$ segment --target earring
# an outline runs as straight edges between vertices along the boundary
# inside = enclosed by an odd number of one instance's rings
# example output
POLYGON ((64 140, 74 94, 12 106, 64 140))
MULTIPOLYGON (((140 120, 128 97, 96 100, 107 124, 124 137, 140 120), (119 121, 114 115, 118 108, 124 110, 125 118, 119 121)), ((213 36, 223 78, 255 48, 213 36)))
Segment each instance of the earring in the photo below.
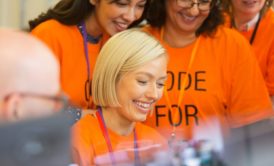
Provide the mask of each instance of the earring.
POLYGON ((90 3, 95 6, 96 4, 96 0, 90 0, 90 3))
POLYGON ((265 6, 269 7, 270 5, 270 4, 269 0, 266 0, 265 5, 265 6))

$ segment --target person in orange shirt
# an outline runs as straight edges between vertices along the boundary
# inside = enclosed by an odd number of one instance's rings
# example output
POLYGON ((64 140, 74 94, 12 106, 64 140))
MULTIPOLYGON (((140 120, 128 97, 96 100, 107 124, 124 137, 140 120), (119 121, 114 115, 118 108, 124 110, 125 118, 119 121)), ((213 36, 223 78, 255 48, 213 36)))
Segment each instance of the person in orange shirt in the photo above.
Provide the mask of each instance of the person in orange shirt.
POLYGON ((231 28, 235 29, 241 33, 249 42, 253 48, 260 67, 270 95, 272 99, 272 103, 274 103, 274 30, 274 12, 271 6, 273 4, 273 0, 260 0, 254 1, 232 0, 225 0, 223 3, 224 8, 229 17, 226 21, 226 25, 227 25, 231 28))
POLYGON ((29 22, 31 33, 36 36, 48 45, 55 54, 59 62, 61 70, 61 74, 60 78, 62 90, 69 96, 73 105, 82 108, 92 108, 92 94, 91 87, 92 73, 97 56, 103 43, 107 40, 108 36, 124 30, 131 26, 137 25, 143 18, 143 13, 149 0, 65 0, 61 0, 53 8, 42 14, 37 18, 29 22))
POLYGON ((60 95, 59 68, 57 61, 52 52, 48 49, 46 45, 34 37, 24 32, 6 29, 0 29, 0 97, 0 124, 5 123, 17 122, 23 120, 29 120, 29 119, 45 117, 52 115, 62 109, 66 106, 65 98, 60 95))
POLYGON ((147 162, 155 151, 167 148, 167 141, 155 130, 150 127, 140 123, 145 120, 156 101, 160 100, 167 75, 166 70, 168 58, 165 49, 161 46, 159 42, 150 35, 138 29, 131 29, 119 33, 110 38, 103 47, 97 59, 93 74, 93 82, 92 86, 93 94, 93 99, 98 108, 93 115, 89 114, 82 118, 73 126, 72 133, 72 150, 74 162, 82 166, 98 165, 103 164, 108 165, 128 162, 132 162, 138 165, 147 162))
MULTIPOLYGON (((215 137, 212 133, 232 127, 238 127, 268 118, 273 115, 272 107, 263 78, 256 60, 246 39, 235 31, 221 25, 224 21, 220 5, 217 0, 156 0, 151 2, 147 18, 149 25, 145 26, 142 30, 149 32, 159 40, 165 47, 170 57, 168 67, 168 78, 163 98, 156 105, 153 113, 146 119, 146 124, 156 129, 172 141, 175 139, 186 140, 215 137), (216 124, 220 124, 219 128, 215 128, 216 124)), ((215 133, 222 135, 227 133, 215 133)))

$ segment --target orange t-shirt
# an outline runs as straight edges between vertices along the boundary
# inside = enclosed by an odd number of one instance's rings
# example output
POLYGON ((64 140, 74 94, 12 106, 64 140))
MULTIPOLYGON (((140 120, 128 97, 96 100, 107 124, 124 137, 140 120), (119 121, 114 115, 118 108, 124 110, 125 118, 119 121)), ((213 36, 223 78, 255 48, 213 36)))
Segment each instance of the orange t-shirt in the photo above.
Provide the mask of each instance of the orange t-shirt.
MULTIPOLYGON (((60 65, 61 78, 60 78, 62 90, 67 94, 68 94, 71 100, 75 105, 83 108, 87 108, 87 102, 85 99, 85 83, 87 79, 87 67, 84 50, 83 38, 77 26, 70 26, 64 25, 55 20, 49 20, 42 23, 34 29, 33 29, 31 33, 36 36, 49 46, 56 56, 59 61, 60 65)), ((90 73, 92 79, 92 73, 95 63, 98 54, 102 45, 102 41, 106 41, 108 37, 104 36, 98 44, 88 43, 88 52, 90 64, 90 73)))
MULTIPOLYGON (((274 95, 274 13, 273 9, 270 8, 261 19, 260 23, 255 36, 252 46, 255 52, 258 61, 270 95, 274 95)), ((254 30, 254 28, 251 29, 245 32, 239 32, 249 41, 251 37, 254 30)), ((231 27, 231 23, 230 25, 231 20, 228 18, 226 20, 226 25, 230 27, 231 27)))
POLYGON ((166 138, 170 137, 174 126, 176 126, 176 137, 183 139, 190 139, 194 136, 195 132, 212 127, 213 131, 217 131, 215 123, 217 120, 220 125, 219 129, 230 127, 237 127, 263 119, 272 115, 271 104, 265 85, 256 60, 251 50, 250 46, 242 36, 229 28, 219 27, 216 33, 213 37, 200 36, 200 41, 188 75, 186 76, 187 69, 190 63, 191 55, 195 42, 183 48, 174 48, 170 46, 161 39, 161 29, 148 26, 143 29, 150 33, 158 39, 167 50, 169 55, 168 72, 168 79, 166 83, 166 87, 167 91, 157 104, 152 114, 147 119, 146 124, 153 127, 163 134, 166 138), (178 104, 180 89, 185 89, 185 91, 182 102, 178 104), (187 78, 185 85, 183 83, 184 78, 187 78))
MULTIPOLYGON (((82 166, 87 166, 96 165, 100 163, 106 165, 111 164, 111 160, 108 149, 107 144, 97 118, 96 115, 90 115, 87 115, 81 119, 73 126, 72 131, 72 155, 74 162, 82 166)), ((154 129, 141 123, 137 122, 135 128, 136 133, 137 137, 137 144, 141 163, 146 162, 150 159, 155 151, 160 150, 165 150, 167 147, 167 141, 154 129)), ((115 161, 118 163, 127 162, 134 162, 134 134, 132 133, 127 136, 122 136, 117 134, 108 128, 107 130, 114 154, 115 161)))

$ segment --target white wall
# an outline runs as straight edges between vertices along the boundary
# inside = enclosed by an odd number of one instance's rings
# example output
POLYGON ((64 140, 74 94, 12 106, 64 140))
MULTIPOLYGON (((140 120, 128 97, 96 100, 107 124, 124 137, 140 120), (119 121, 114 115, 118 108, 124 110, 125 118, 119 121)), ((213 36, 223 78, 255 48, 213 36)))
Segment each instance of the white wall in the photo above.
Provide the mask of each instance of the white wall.
POLYGON ((19 18, 20 12, 19 1, 17 0, 0 0, 0 26, 3 27, 10 27, 15 28, 19 26, 19 22, 20 16, 19 18))
POLYGON ((50 7, 57 3, 60 0, 0 0, 0 27, 5 27, 19 29, 23 29, 28 28, 28 21, 36 17, 42 12, 44 12, 50 7))

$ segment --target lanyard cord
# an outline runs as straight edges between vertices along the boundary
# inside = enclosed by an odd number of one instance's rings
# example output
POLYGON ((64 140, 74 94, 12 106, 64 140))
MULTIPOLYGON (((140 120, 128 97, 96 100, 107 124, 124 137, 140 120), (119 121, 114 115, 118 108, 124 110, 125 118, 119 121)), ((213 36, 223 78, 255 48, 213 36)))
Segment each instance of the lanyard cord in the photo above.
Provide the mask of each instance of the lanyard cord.
MULTIPOLYGON (((98 118, 99 124, 105 140, 107 145, 111 160, 113 166, 116 165, 115 158, 113 154, 113 150, 110 139, 105 122, 103 116, 101 107, 98 107, 98 112, 97 110, 96 115, 98 118)), ((140 166, 140 160, 139 156, 138 151, 137 136, 136 129, 134 129, 134 152, 135 166, 140 166)))
MULTIPOLYGON (((252 33, 251 37, 249 41, 250 44, 252 45, 255 39, 257 32, 261 19, 261 14, 259 14, 259 17, 257 21, 254 29, 252 33)), ((236 27, 235 22, 235 20, 233 19, 231 19, 231 27, 230 28, 236 27)))
MULTIPOLYGON (((185 78, 183 80, 183 85, 179 92, 178 105, 179 107, 183 99, 185 92, 185 88, 184 88, 187 82, 187 77, 190 72, 191 69, 197 52, 201 38, 200 36, 199 36, 196 41, 193 49, 191 53, 190 61, 189 62, 186 73, 185 78)), ((164 95, 167 102, 168 107, 173 113, 171 103, 169 99, 168 93, 165 85, 164 91, 164 95)), ((174 140, 176 136, 176 127, 174 124, 173 127, 171 135, 171 139, 174 140)), ((160 37, 160 39, 163 43, 163 40, 164 28, 161 28, 160 37)), ((178 111, 175 111, 174 117, 173 120, 177 120, 179 115, 178 116, 178 111)))
POLYGON ((103 116, 101 107, 98 107, 98 112, 97 110, 96 114, 98 118, 101 130, 103 133, 103 135, 105 139, 109 152, 112 163, 112 165, 115 165, 115 158, 113 154, 113 151, 109 136, 108 132, 107 131, 107 130, 103 116))
POLYGON ((88 51, 87 41, 88 35, 87 36, 86 26, 84 22, 83 21, 80 25, 80 29, 83 36, 84 51, 85 55, 86 62, 87 68, 87 79, 90 80, 90 67, 88 51))
POLYGON ((256 23, 255 29, 253 31, 252 36, 249 42, 250 42, 251 46, 253 43, 257 32, 261 19, 261 15, 259 15, 259 18, 257 22, 256 23))
POLYGON ((135 158, 134 163, 135 161, 135 166, 140 166, 141 164, 140 165, 140 160, 138 150, 138 145, 137 140, 138 140, 137 136, 136 129, 134 129, 134 160, 135 158))
POLYGON ((78 27, 83 37, 83 41, 84 49, 85 58, 87 69, 87 80, 85 82, 84 95, 85 93, 85 99, 87 103, 87 107, 90 108, 91 108, 91 105, 90 100, 92 93, 91 86, 92 82, 91 84, 90 71, 90 64, 88 50, 88 44, 87 39, 88 41, 88 36, 85 23, 84 22, 84 21, 79 24, 81 25, 78 25, 78 27))
POLYGON ((92 81, 90 77, 91 77, 90 68, 90 63, 88 49, 88 42, 90 42, 96 44, 101 40, 102 35, 96 38, 88 35, 87 33, 86 26, 83 20, 78 26, 79 29, 83 37, 83 41, 84 49, 85 58, 87 70, 87 79, 85 83, 85 89, 84 95, 85 93, 85 99, 87 103, 87 109, 92 108, 91 95, 92 97, 92 81))

